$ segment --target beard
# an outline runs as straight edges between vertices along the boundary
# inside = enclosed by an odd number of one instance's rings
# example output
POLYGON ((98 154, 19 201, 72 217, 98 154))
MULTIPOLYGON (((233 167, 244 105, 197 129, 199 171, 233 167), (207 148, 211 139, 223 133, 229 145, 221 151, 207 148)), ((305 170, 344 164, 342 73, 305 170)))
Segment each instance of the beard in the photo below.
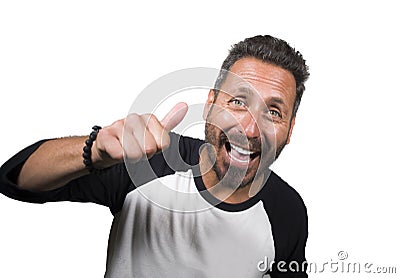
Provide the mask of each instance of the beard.
POLYGON ((277 160, 283 150, 286 145, 286 141, 285 143, 283 143, 277 146, 275 158, 275 160, 277 160))
MULTIPOLYGON (((232 151, 230 141, 234 142, 240 146, 246 146, 254 152, 249 156, 249 161, 257 159, 259 160, 261 155, 261 148, 262 146, 260 138, 250 138, 250 139, 243 135, 238 133, 232 133, 228 136, 220 129, 214 125, 206 122, 205 127, 205 141, 209 144, 205 144, 206 152, 210 161, 213 161, 212 165, 212 169, 216 175, 220 183, 223 187, 233 189, 243 188, 252 183, 257 176, 256 174, 260 166, 258 163, 252 167, 239 167, 230 164, 230 162, 223 158, 225 156, 220 153, 226 151, 228 154, 232 151)), ((261 171, 262 173, 257 173, 262 174, 266 171, 261 171)))

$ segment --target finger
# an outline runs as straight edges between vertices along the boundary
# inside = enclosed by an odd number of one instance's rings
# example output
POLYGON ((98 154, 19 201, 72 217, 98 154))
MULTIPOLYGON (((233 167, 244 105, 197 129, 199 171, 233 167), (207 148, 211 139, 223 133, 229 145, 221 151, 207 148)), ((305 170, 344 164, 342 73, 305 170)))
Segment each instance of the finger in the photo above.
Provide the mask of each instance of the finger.
POLYGON ((147 125, 145 131, 143 140, 144 148, 144 152, 147 157, 148 158, 150 158, 158 151, 156 141, 154 138, 152 133, 148 130, 148 126, 147 125))
POLYGON ((146 114, 141 116, 144 120, 146 123, 147 130, 151 133, 155 141, 157 147, 157 151, 160 151, 169 146, 170 142, 169 134, 168 133, 157 118, 157 117, 152 114, 146 114))
POLYGON ((135 115, 132 128, 131 131, 137 142, 139 146, 138 146, 142 152, 142 156, 146 155, 146 156, 150 157, 155 153, 157 152, 157 145, 155 140, 153 136, 149 130, 148 129, 147 123, 144 119, 149 116, 145 115, 145 116, 141 115, 135 115))
POLYGON ((173 107, 161 121, 162 126, 169 132, 170 131, 174 128, 182 121, 186 114, 188 110, 188 107, 186 103, 182 102, 180 102, 173 107))
POLYGON ((107 139, 106 137, 107 143, 107 144, 105 147, 105 152, 111 160, 116 161, 122 161, 123 159, 123 150, 119 140, 116 137, 110 136, 109 135, 107 139))
POLYGON ((123 145, 124 151, 124 155, 129 162, 136 162, 142 159, 143 155, 144 157, 143 151, 141 147, 139 142, 138 142, 135 137, 132 133, 128 135, 123 139, 126 139, 124 144, 123 145))
POLYGON ((144 156, 145 150, 143 142, 144 142, 145 127, 140 115, 136 114, 137 113, 132 113, 127 116, 124 127, 122 144, 124 149, 124 155, 132 162, 138 161, 144 156))

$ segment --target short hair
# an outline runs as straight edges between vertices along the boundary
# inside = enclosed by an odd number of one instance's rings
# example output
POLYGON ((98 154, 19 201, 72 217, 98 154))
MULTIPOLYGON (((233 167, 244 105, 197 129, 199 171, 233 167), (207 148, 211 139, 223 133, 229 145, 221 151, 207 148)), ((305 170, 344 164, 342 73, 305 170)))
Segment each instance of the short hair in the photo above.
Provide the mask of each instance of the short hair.
POLYGON ((305 88, 305 81, 308 79, 309 75, 308 67, 301 53, 290 46, 286 41, 267 35, 258 35, 246 39, 232 46, 232 47, 222 65, 221 70, 215 83, 216 95, 226 77, 227 73, 231 68, 235 62, 243 58, 249 57, 253 57, 260 60, 280 67, 292 73, 296 82, 296 95, 292 114, 292 118, 296 114, 305 88))

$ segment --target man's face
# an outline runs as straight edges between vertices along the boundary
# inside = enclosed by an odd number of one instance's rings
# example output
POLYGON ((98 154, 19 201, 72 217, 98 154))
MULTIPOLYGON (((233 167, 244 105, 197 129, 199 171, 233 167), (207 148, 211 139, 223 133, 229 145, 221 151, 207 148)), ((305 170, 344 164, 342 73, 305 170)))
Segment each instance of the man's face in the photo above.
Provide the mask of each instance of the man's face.
POLYGON ((222 85, 217 96, 210 90, 205 111, 206 118, 205 137, 207 143, 211 144, 215 148, 209 154, 215 162, 213 168, 219 180, 224 179, 224 183, 232 187, 243 187, 251 183, 256 176, 258 169, 267 169, 274 159, 278 157, 284 147, 289 141, 294 122, 292 114, 295 98, 295 90, 296 86, 294 77, 290 72, 274 65, 266 63, 254 58, 242 58, 235 63, 230 70, 233 74, 229 74, 222 85))

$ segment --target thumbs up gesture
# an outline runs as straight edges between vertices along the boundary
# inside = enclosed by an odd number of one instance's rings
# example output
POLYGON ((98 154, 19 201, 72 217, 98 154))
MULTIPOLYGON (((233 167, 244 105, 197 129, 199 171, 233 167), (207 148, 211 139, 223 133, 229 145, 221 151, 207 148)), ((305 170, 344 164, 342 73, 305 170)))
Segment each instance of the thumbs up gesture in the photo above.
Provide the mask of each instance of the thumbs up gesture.
POLYGON ((105 168, 124 160, 124 156, 132 162, 136 162, 145 158, 149 158, 156 153, 161 151, 169 146, 170 142, 169 132, 181 122, 187 113, 188 108, 187 104, 182 102, 175 105, 165 116, 160 122, 154 114, 147 114, 139 115, 134 113, 130 114, 124 119, 118 120, 111 125, 101 129, 92 148, 92 159, 93 163, 96 168, 105 168))

